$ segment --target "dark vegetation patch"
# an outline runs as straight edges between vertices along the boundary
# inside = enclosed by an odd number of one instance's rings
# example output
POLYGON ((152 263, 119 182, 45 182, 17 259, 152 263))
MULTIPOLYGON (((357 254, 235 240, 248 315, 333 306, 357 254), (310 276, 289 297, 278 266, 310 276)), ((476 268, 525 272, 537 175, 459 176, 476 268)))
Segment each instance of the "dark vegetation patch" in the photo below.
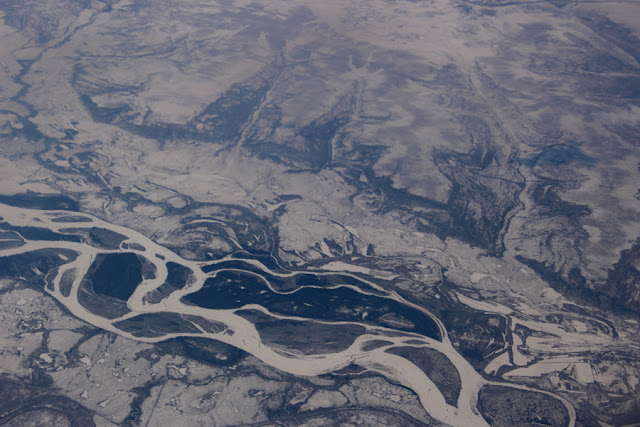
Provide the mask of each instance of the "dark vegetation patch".
POLYGON ((447 308, 440 312, 440 317, 450 336, 452 341, 456 342, 458 352, 477 369, 483 368, 487 363, 486 357, 503 347, 505 343, 503 336, 507 326, 504 317, 466 309, 463 307, 447 308))
POLYGON ((88 94, 81 94, 80 99, 85 108, 91 116, 94 122, 110 124, 121 114, 131 111, 131 107, 125 104, 115 107, 101 107, 96 104, 88 94))
POLYGON ((640 315, 640 237, 634 243, 630 249, 622 251, 618 262, 608 271, 606 283, 603 289, 617 305, 621 305, 626 310, 631 311, 637 315, 640 315))
POLYGON ((236 365, 242 361, 248 354, 237 348, 213 339, 196 337, 182 337, 166 340, 155 344, 153 348, 137 353, 137 357, 142 357, 151 361, 156 360, 151 357, 152 354, 163 356, 164 355, 181 356, 205 363, 209 365, 222 368, 236 365))
POLYGON ((98 254, 81 283, 78 293, 78 302, 89 311, 100 316, 111 319, 121 316, 129 312, 126 302, 131 296, 142 280, 143 266, 138 256, 133 253, 113 253, 109 254, 98 254))
POLYGON ((277 230, 273 229, 270 223, 257 217, 254 212, 247 208, 230 205, 209 204, 208 209, 210 216, 197 216, 187 217, 182 220, 183 226, 170 232, 165 235, 166 247, 181 255, 185 258, 204 261, 219 259, 229 254, 229 250, 237 248, 233 240, 238 241, 246 251, 235 253, 234 257, 239 258, 244 256, 262 261, 269 267, 276 262, 271 256, 277 243, 277 230), (211 238, 224 240, 230 249, 222 250, 211 246, 211 238), (225 225, 208 222, 194 222, 201 219, 212 219, 217 222, 221 222, 225 225), (176 241, 182 242, 189 240, 186 244, 172 245, 173 235, 176 241), (234 236, 230 236, 229 228, 234 236))
MULTIPOLYGON (((555 290, 567 298, 582 304, 619 313, 624 313, 637 315, 639 314, 625 307, 634 301, 628 296, 619 296, 614 299, 615 291, 614 289, 610 295, 606 289, 590 287, 578 267, 572 267, 566 275, 558 271, 554 265, 548 265, 543 262, 517 255, 516 259, 533 270, 546 282, 555 290)), ((613 330, 613 336, 617 336, 617 333, 613 330)))
POLYGON ((121 242, 129 238, 116 232, 110 230, 97 227, 92 227, 89 231, 89 237, 94 244, 98 247, 109 250, 117 250, 121 242))
POLYGON ((44 195, 33 193, 28 193, 24 194, 18 194, 9 196, 5 195, 0 195, 0 203, 22 208, 49 210, 56 210, 79 211, 79 207, 77 202, 71 199, 61 195, 44 195))
POLYGON ((130 312, 126 303, 126 302, 110 297, 94 293, 90 288, 90 285, 84 278, 80 285, 77 296, 79 304, 91 313, 108 319, 112 319, 120 317, 130 312))
POLYGON ((166 265, 168 273, 166 281, 167 284, 177 289, 181 289, 186 285, 193 274, 191 269, 182 265, 172 262, 168 262, 166 265))
POLYGON ((342 368, 333 372, 330 376, 343 376, 352 377, 362 375, 370 372, 368 369, 363 367, 356 364, 350 364, 342 368))
MULTIPOLYGON (((440 298, 436 299, 432 297, 428 298, 417 299, 414 294, 399 289, 400 295, 408 299, 419 303, 441 320, 457 352, 461 354, 476 370, 482 371, 490 361, 489 356, 503 349, 506 345, 505 336, 509 337, 507 321, 504 316, 473 309, 459 302, 453 291, 468 291, 446 278, 446 269, 442 269, 442 281, 439 287, 440 298)), ((416 340, 410 344, 423 345, 424 343, 416 340)))
POLYGON ((640 63, 640 39, 634 35, 632 30, 611 20, 606 16, 593 13, 579 11, 576 15, 583 23, 601 37, 604 38, 636 59, 640 63))
POLYGON ((262 275, 263 274, 267 274, 261 269, 247 262, 240 260, 231 260, 219 262, 202 267, 202 271, 206 273, 214 272, 214 271, 226 269, 234 269, 247 271, 262 275))
POLYGON ((74 235, 57 233, 48 229, 29 226, 14 226, 4 222, 0 222, 0 229, 3 230, 12 231, 19 234, 23 237, 28 240, 57 241, 81 242, 81 237, 74 235))
POLYGON ((71 421, 69 419, 65 414, 58 410, 44 407, 35 407, 32 409, 23 409, 20 413, 14 414, 8 418, 7 422, 3 424, 7 427, 13 427, 36 426, 43 425, 59 427, 72 427, 71 421))
POLYGON ((36 1, 31 1, 17 0, 9 2, 0 2, 0 9, 4 10, 6 15, 3 18, 7 24, 20 30, 22 34, 26 35, 36 43, 44 44, 56 37, 62 36, 68 29, 68 19, 79 14, 84 10, 91 6, 90 0, 59 0, 53 8, 48 4, 36 1))
MULTIPOLYGON (((122 249, 128 249, 143 252, 145 252, 145 247, 137 243, 133 242, 131 243, 123 243, 122 245, 122 249)), ((157 254, 155 255, 159 258, 162 257, 157 254)), ((165 258, 160 258, 163 259, 165 258)))
MULTIPOLYGON (((578 267, 574 267, 565 274, 558 270, 556 266, 532 259, 516 255, 516 259, 531 268, 555 290, 570 299, 586 305, 609 311, 636 316, 640 316, 640 270, 640 239, 637 239, 630 248, 621 252, 619 260, 608 270, 606 280, 602 283, 591 283, 586 280, 578 267)), ((615 328, 611 332, 616 335, 615 328)))
POLYGON ((138 255, 138 258, 141 264, 141 275, 144 280, 155 280, 157 271, 155 264, 154 264, 146 258, 144 256, 138 255))
MULTIPOLYGON (((6 249, 18 247, 26 244, 20 235, 14 231, 0 231, 0 249, 6 249)), ((0 223, 0 230, 2 227, 2 223, 0 223)))
POLYGON ((220 270, 231 269, 254 273, 266 279, 277 292, 290 292, 296 289, 310 286, 326 288, 331 287, 347 285, 354 286, 370 293, 381 295, 381 292, 370 285, 355 277, 341 274, 319 274, 304 272, 293 274, 285 277, 270 274, 259 268, 241 260, 229 260, 205 266, 201 269, 206 273, 210 273, 220 270))
POLYGON ((568 202, 564 200, 558 195, 559 185, 552 180, 544 180, 533 188, 531 195, 537 206, 537 213, 541 216, 549 218, 558 217, 565 217, 571 227, 570 234, 578 234, 580 226, 577 222, 581 216, 587 216, 591 214, 591 209, 586 205, 581 205, 568 202))
POLYGON ((73 251, 61 249, 41 249, 36 251, 4 257, 0 258, 0 278, 16 279, 20 278, 29 284, 44 288, 47 283, 45 279, 49 272, 67 263, 71 262, 77 258, 77 254, 73 251), (61 258, 60 255, 67 258, 65 259, 61 258))
POLYGON ((530 167, 538 166, 549 167, 557 167, 574 163, 593 165, 594 159, 586 154, 578 147, 574 145, 555 145, 546 148, 539 153, 528 157, 520 159, 521 164, 530 167))
POLYGON ((362 351, 370 351, 375 349, 393 344, 392 342, 381 340, 373 340, 366 343, 362 346, 362 351))
POLYGON ((313 425, 322 426, 376 426, 399 427, 424 427, 430 425, 441 425, 434 420, 428 423, 419 420, 409 415, 405 412, 399 410, 387 408, 361 406, 355 407, 349 407, 326 409, 322 409, 298 412, 294 414, 287 413, 282 410, 278 411, 271 411, 269 418, 271 421, 258 425, 284 425, 292 427, 313 425))
POLYGON ((441 353, 435 350, 426 348, 407 347, 395 347, 387 349, 386 352, 392 354, 405 358, 420 368, 436 385, 444 397, 446 402, 450 405, 457 407, 457 402, 461 388, 461 380, 458 371, 448 358, 441 353))
POLYGON ((168 273, 166 281, 160 286, 145 296, 150 303, 157 303, 177 290, 183 289, 187 284, 193 275, 192 270, 180 264, 168 261, 166 265, 168 273))
POLYGON ((364 327, 356 325, 326 325, 314 322, 304 321, 282 320, 273 318, 258 311, 250 310, 237 311, 236 314, 249 320, 253 323, 264 342, 271 345, 288 347, 306 354, 325 354, 338 352, 348 349, 355 339, 367 331, 364 327))
POLYGON ((275 313, 321 320, 340 321, 356 321, 373 325, 389 327, 389 322, 393 320, 392 328, 424 335, 436 339, 440 339, 439 327, 427 314, 394 300, 372 295, 367 295, 346 287, 330 288, 317 288, 305 287, 289 294, 281 294, 271 290, 261 276, 245 272, 231 271, 219 271, 215 277, 207 279, 202 289, 183 297, 182 301, 205 308, 218 309, 236 309, 248 304, 258 304, 275 313))
MULTIPOLYGON (((166 312, 168 313, 149 313, 143 314, 121 321, 115 323, 114 326, 137 337, 160 337, 170 333, 201 333, 201 331, 191 323, 189 317, 174 313, 166 312)), ((224 329, 224 324, 221 328, 224 329)))
POLYGON ((302 196, 295 194, 282 194, 277 196, 277 201, 280 202, 287 202, 291 201, 300 200, 302 199, 302 196))
POLYGON ((121 301, 127 301, 134 292, 136 288, 142 281, 142 265, 137 255, 133 253, 113 253, 109 254, 98 254, 86 275, 84 280, 90 282, 90 288, 95 294, 114 298, 121 301))
POLYGON ((434 161, 438 168, 451 184, 451 188, 446 206, 450 219, 450 223, 444 223, 437 229, 431 231, 436 233, 455 236, 469 243, 486 249, 491 255, 500 255, 504 249, 501 233, 505 224, 508 213, 518 206, 517 196, 524 186, 514 172, 504 177, 493 176, 500 167, 507 159, 495 148, 489 126, 482 121, 472 118, 464 118, 463 122, 467 127, 473 141, 473 149, 466 153, 459 153, 445 148, 435 150, 434 161))
POLYGON ((0 424, 17 425, 44 425, 43 421, 52 421, 45 416, 55 415, 56 420, 72 426, 95 426, 92 412, 83 406, 68 398, 57 394, 48 387, 41 388, 37 386, 28 385, 23 382, 12 379, 6 376, 0 376, 0 424))
POLYGON ((257 121, 263 125, 249 130, 245 145, 251 149, 253 154, 261 158, 268 158, 294 167, 298 170, 319 170, 332 164, 333 158, 333 144, 341 129, 350 122, 355 108, 355 95, 347 94, 340 99, 328 113, 322 115, 298 130, 293 141, 289 140, 278 143, 275 134, 278 128, 282 126, 281 121, 282 111, 278 105, 269 105, 261 110, 257 121), (271 130, 265 134, 264 128, 271 130))
POLYGON ((204 317, 192 315, 183 315, 184 319, 194 323, 201 327, 205 332, 215 334, 225 331, 230 335, 233 335, 234 331, 228 330, 226 325, 222 323, 204 318, 204 317))
POLYGON ((561 401, 545 394, 499 386, 485 386, 479 391, 477 407, 483 416, 491 426, 500 427, 543 425, 556 427, 567 426, 569 422, 569 416, 567 410, 561 401))
POLYGON ((76 269, 72 269, 64 272, 59 283, 60 292, 63 296, 68 297, 72 288, 73 282, 76 277, 76 269))
POLYGON ((84 223, 91 222, 93 221, 89 218, 81 216, 59 216, 61 217, 54 218, 50 221, 57 223, 84 223))
POLYGON ((233 254, 233 259, 254 259, 260 262, 272 271, 282 273, 287 273, 288 271, 283 270, 279 264, 277 259, 269 252, 255 252, 241 251, 233 254))
MULTIPOLYGON (((114 106, 99 106, 91 97, 112 91, 111 87, 96 88, 96 84, 88 79, 89 72, 79 66, 74 69, 72 83, 79 92, 82 103, 95 122, 113 124, 125 130, 145 137, 162 141, 186 139, 207 142, 232 142, 240 136, 243 128, 251 115, 260 103, 268 90, 272 81, 279 73, 281 64, 277 61, 259 72, 254 76, 243 82, 234 84, 217 99, 205 107, 203 111, 186 124, 156 123, 137 124, 140 113, 134 112, 130 106, 126 104, 114 106)), ((117 88, 122 92, 136 92, 139 88, 130 86, 117 88)))
POLYGON ((640 147, 640 126, 636 125, 621 123, 615 124, 605 125, 606 128, 620 137, 623 141, 636 147, 640 147))

